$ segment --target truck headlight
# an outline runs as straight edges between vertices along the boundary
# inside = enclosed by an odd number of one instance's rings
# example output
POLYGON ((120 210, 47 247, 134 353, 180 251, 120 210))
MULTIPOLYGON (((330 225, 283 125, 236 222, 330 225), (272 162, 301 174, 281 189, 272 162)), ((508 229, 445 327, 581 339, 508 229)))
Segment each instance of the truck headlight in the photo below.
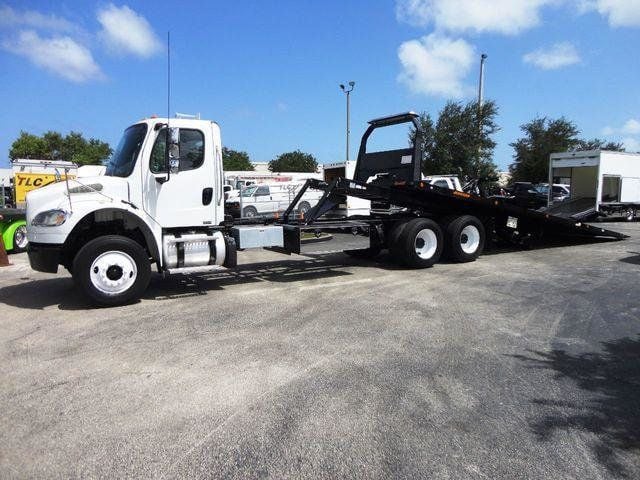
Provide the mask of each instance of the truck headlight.
POLYGON ((35 217, 31 222, 32 226, 48 226, 50 227, 62 225, 66 220, 69 214, 66 211, 58 209, 54 209, 39 213, 35 217))

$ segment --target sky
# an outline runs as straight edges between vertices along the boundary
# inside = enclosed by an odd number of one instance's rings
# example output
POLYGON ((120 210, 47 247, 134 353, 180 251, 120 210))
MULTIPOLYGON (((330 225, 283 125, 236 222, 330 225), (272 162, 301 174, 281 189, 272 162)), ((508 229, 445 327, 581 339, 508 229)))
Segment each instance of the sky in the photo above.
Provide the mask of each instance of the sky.
POLYGON ((640 0, 323 0, 142 2, 38 1, 0 2, 0 167, 7 166, 10 145, 22 130, 39 135, 48 130, 80 132, 116 145, 124 128, 142 118, 167 113, 167 75, 166 36, 171 31, 171 112, 197 114, 220 123, 224 146, 248 152, 253 161, 269 161, 284 152, 297 149, 314 154, 321 164, 345 160, 345 97, 338 84, 355 81, 351 99, 351 160, 356 157, 359 140, 369 119, 405 111, 437 113, 448 100, 467 101, 476 97, 480 54, 486 53, 485 98, 496 101, 499 110, 494 161, 502 171, 512 162, 513 149, 508 145, 520 136, 520 125, 540 115, 555 118, 563 116, 575 122, 584 137, 623 141, 628 151, 640 151, 640 0))

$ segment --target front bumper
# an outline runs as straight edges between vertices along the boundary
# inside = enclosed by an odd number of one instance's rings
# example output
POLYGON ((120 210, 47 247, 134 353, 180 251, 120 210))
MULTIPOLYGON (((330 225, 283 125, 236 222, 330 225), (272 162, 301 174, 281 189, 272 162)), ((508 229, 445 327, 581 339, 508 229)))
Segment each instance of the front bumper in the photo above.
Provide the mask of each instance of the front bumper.
POLYGON ((59 263, 61 258, 62 250, 62 245, 52 244, 41 244, 29 242, 28 247, 28 255, 30 264, 32 269, 38 271, 49 273, 57 273, 59 263))

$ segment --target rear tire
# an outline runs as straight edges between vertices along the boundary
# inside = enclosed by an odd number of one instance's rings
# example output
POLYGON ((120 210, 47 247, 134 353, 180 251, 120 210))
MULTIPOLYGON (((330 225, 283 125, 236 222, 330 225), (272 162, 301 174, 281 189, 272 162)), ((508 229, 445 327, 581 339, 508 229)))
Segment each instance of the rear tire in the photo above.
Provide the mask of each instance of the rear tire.
POLYGON ((304 217, 311 207, 309 203, 305 201, 303 201, 299 203, 298 208, 298 213, 304 217))
POLYGON ((74 280, 85 295, 95 303, 104 306, 112 306, 125 304, 140 298, 149 284, 151 273, 151 264, 147 253, 144 248, 132 239, 116 235, 109 235, 91 240, 81 248, 74 259, 72 268, 74 280))
POLYGON ((439 260, 443 249, 443 236, 442 231, 438 224, 431 219, 415 218, 396 227, 392 233, 392 243, 391 247, 392 254, 398 258, 404 264, 412 268, 429 268, 439 260))
POLYGON ((624 217, 626 221, 631 222, 635 220, 637 213, 636 209, 632 207, 631 207, 626 210, 625 209, 624 217))
POLYGON ((12 253, 21 253, 26 251, 28 244, 27 234, 27 230, 25 225, 20 225, 22 226, 17 227, 13 235, 13 248, 12 253))
POLYGON ((470 262, 476 260, 482 252, 484 248, 486 235, 484 226, 478 218, 469 215, 465 215, 455 218, 446 224, 445 231, 446 256, 454 262, 470 262))
POLYGON ((256 208, 252 206, 248 206, 243 209, 243 213, 242 216, 246 218, 251 218, 255 217, 259 214, 258 213, 256 208))

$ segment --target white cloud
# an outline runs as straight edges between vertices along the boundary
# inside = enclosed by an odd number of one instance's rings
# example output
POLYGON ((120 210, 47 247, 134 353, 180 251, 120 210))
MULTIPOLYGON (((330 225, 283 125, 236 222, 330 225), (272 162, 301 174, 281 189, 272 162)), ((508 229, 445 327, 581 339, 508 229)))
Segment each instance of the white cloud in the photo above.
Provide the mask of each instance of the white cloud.
POLYGON ((429 95, 459 98, 470 93, 471 88, 464 84, 464 80, 472 65, 475 55, 474 47, 462 39, 453 39, 435 34, 431 34, 420 39, 408 41, 401 44, 398 50, 398 56, 403 68, 397 80, 406 85, 412 92, 429 95))
POLYGON ((631 135, 635 135, 640 134, 640 121, 636 119, 630 119, 623 125, 622 129, 622 133, 631 135))
POLYGON ((640 140, 636 139, 637 138, 627 137, 629 138, 624 138, 622 141, 627 152, 640 152, 640 140))
POLYGON ((596 11, 603 16, 607 17, 609 25, 613 27, 629 27, 640 26, 640 0, 580 0, 579 5, 580 9, 583 13, 589 11, 596 11))
POLYGON ((102 39, 109 49, 117 53, 130 54, 141 57, 149 57, 159 52, 163 47, 147 20, 125 5, 120 7, 111 4, 98 11, 97 18, 102 27, 98 35, 102 39))
POLYGON ((632 118, 628 119, 620 128, 608 126, 602 130, 602 134, 609 137, 615 137, 620 138, 620 136, 625 136, 621 140, 627 151, 634 152, 640 152, 640 120, 632 118))
POLYGON ((9 28, 15 28, 26 27, 63 32, 71 32, 79 30, 77 26, 65 19, 52 14, 48 15, 32 10, 17 11, 9 6, 4 5, 0 7, 0 27, 9 28))
POLYGON ((554 43, 554 45, 547 49, 538 49, 523 56, 523 61, 545 70, 550 70, 557 69, 578 63, 581 61, 580 57, 575 47, 569 42, 554 43))
POLYGON ((490 32, 513 35, 541 24, 540 11, 543 6, 558 2, 554 0, 396 0, 396 16, 398 20, 416 26, 425 26, 432 24, 439 30, 443 31, 462 32, 468 31, 480 33, 485 32, 490 32))
POLYGON ((621 128, 615 128, 610 126, 606 126, 602 131, 603 135, 609 136, 617 134, 630 135, 640 135, 640 120, 632 118, 626 121, 621 128))
POLYGON ((7 40, 2 43, 2 48, 12 53, 25 57, 34 64, 66 79, 80 84, 89 80, 104 78, 100 68, 95 62, 90 51, 85 47, 68 36, 59 36, 48 38, 42 38, 35 31, 28 30, 20 32, 15 40, 7 40))

